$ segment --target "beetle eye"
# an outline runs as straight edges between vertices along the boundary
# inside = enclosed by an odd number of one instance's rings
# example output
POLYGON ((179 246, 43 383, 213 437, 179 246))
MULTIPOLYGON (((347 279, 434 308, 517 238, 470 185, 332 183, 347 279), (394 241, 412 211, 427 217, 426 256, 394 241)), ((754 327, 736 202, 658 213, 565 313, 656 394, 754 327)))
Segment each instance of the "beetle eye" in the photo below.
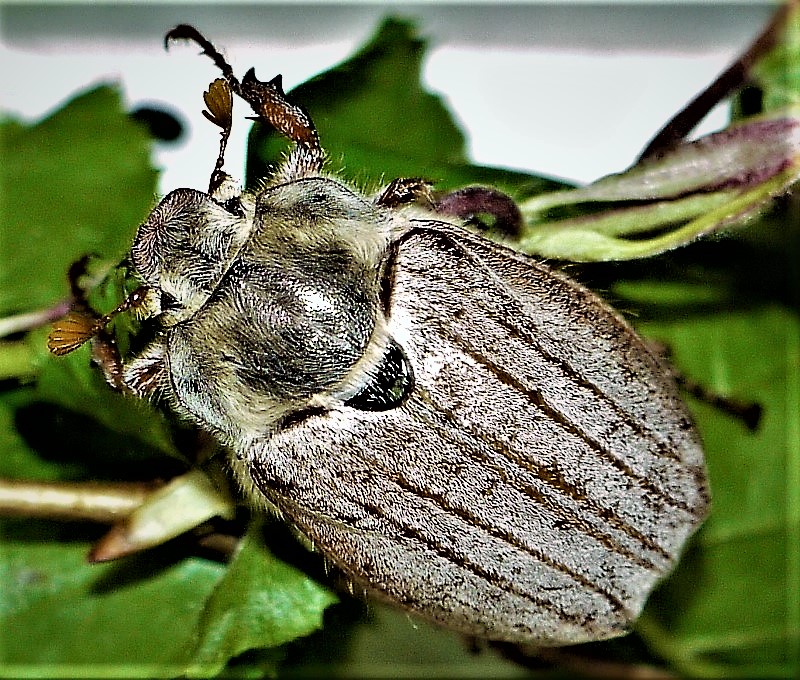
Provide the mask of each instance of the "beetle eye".
POLYGON ((176 297, 167 292, 163 291, 162 290, 160 298, 160 307, 162 312, 174 310, 181 307, 181 305, 176 297))

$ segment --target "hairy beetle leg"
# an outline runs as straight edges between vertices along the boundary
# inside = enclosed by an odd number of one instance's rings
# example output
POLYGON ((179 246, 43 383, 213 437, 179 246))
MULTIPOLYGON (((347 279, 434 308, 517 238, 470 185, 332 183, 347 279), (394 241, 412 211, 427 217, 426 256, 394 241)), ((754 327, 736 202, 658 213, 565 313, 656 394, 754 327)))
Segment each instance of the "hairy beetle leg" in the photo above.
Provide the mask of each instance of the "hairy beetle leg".
POLYGON ((213 81, 203 96, 207 109, 202 111, 204 116, 215 125, 221 128, 221 135, 218 156, 209 183, 209 194, 214 194, 227 178, 223 170, 225 152, 232 128, 232 116, 233 108, 232 93, 229 83, 224 79, 220 78, 213 81))
MULTIPOLYGON (((135 395, 141 398, 147 398, 157 393, 166 369, 163 345, 157 341, 152 343, 129 363, 123 362, 114 335, 104 327, 91 339, 92 360, 101 370, 108 385, 117 391, 135 395)), ((139 306, 146 297, 147 287, 141 287, 128 297, 121 305, 103 319, 125 310, 121 308, 127 304, 127 310, 139 306)))
POLYGON ((763 411, 762 405, 754 401, 748 401, 718 394, 704 385, 676 372, 675 379, 679 387, 697 399, 741 421, 750 432, 754 432, 758 430, 763 411))
POLYGON ((716 392, 682 373, 671 361, 671 348, 664 343, 656 340, 648 339, 647 343, 651 350, 658 356, 664 358, 667 369, 675 382, 680 388, 697 399, 728 415, 741 421, 750 432, 757 432, 763 413, 763 408, 758 402, 745 400, 730 396, 722 395, 716 392))
POLYGON ((102 371, 107 384, 116 390, 122 392, 127 391, 123 378, 123 363, 115 340, 112 334, 103 328, 91 341, 92 353, 92 360, 102 371))
POLYGON ((304 109, 287 101, 282 85, 282 77, 279 75, 269 81, 259 81, 253 68, 249 69, 240 82, 234 74, 232 68, 218 50, 196 29, 190 25, 182 24, 169 31, 165 37, 165 47, 172 40, 184 39, 193 41, 201 47, 205 55, 209 56, 222 73, 234 93, 246 101, 259 118, 273 126, 282 134, 297 145, 287 164, 289 178, 294 178, 316 173, 321 170, 324 158, 317 131, 311 119, 304 109))

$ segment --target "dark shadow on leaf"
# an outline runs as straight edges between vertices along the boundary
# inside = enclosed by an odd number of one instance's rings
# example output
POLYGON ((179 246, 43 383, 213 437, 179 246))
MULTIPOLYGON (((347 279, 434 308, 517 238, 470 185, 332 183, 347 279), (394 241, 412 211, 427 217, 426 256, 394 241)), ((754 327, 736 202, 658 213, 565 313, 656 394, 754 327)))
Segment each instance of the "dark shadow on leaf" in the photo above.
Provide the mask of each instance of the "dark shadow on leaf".
POLYGON ((798 309, 798 301, 794 295, 794 267, 783 243, 775 247, 733 236, 699 242, 661 256, 629 262, 614 262, 565 266, 567 273, 599 293, 613 305, 635 321, 670 321, 708 316, 732 310, 739 312, 758 307, 770 302, 790 308, 798 309), (611 295, 607 292, 621 281, 632 284, 655 284, 672 283, 683 286, 697 287, 698 292, 713 290, 718 292, 709 301, 666 301, 660 302, 628 301, 624 297, 611 295))
POLYGON ((290 667, 296 664, 313 666, 314 663, 327 663, 345 658, 353 627, 369 622, 369 607, 365 599, 349 595, 346 580, 334 566, 326 574, 324 557, 319 552, 312 552, 296 537, 288 523, 275 519, 264 523, 264 540, 269 549, 276 557, 303 572, 310 578, 335 590, 340 601, 325 610, 323 627, 319 630, 286 646, 287 653, 286 666, 290 667))
MULTIPOLYGON (((222 677, 226 680, 236 680, 240 678, 244 680, 255 677, 261 677, 265 678, 277 676, 277 669, 281 667, 286 657, 286 650, 284 646, 270 648, 249 650, 230 660, 223 673, 222 677)), ((281 677, 292 677, 282 669, 281 669, 281 677)))
POLYGON ((502 642, 487 643, 506 659, 512 661, 529 670, 538 678, 590 678, 639 677, 637 671, 647 664, 653 667, 653 678, 660 678, 657 669, 662 662, 652 654, 641 638, 634 633, 612 640, 536 650, 515 644, 502 642))
POLYGON ((327 608, 323 615, 323 623, 321 629, 307 636, 292 642, 285 646, 286 654, 282 677, 309 677, 303 671, 303 667, 318 668, 348 659, 348 650, 353 638, 354 629, 360 625, 368 625, 372 620, 368 603, 353 597, 344 596, 340 591, 340 602, 327 608), (299 666, 299 673, 293 674, 290 668, 299 666))
POLYGON ((188 558, 191 554, 193 540, 191 536, 184 535, 167 543, 115 561, 101 574, 93 584, 91 589, 94 594, 100 595, 111 592, 120 588, 130 587, 155 577, 165 570, 188 558))
POLYGON ((670 629, 674 625, 678 625, 684 612, 675 610, 673 596, 669 591, 675 588, 680 589, 682 602, 686 602, 686 609, 690 609, 693 602, 701 602, 707 596, 702 584, 709 582, 709 567, 704 559, 707 555, 706 551, 697 548, 693 541, 682 557, 681 567, 661 583, 651 596, 648 602, 646 611, 654 614, 666 629, 670 629))
POLYGON ((38 519, 27 517, 3 517, 0 532, 6 542, 31 543, 49 542, 62 544, 69 543, 91 543, 97 540, 108 530, 107 526, 89 522, 68 522, 54 521, 47 519, 38 519))
POLYGON ((131 437, 114 432, 90 417, 50 403, 36 401, 19 408, 15 413, 15 425, 20 435, 30 447, 44 459, 65 464, 63 479, 72 480, 82 479, 137 480, 169 479, 185 470, 179 461, 165 456, 156 449, 131 437))
POLYGON ((310 551, 303 542, 299 540, 288 523, 275 518, 271 518, 264 521, 264 543, 275 557, 300 570, 312 579, 326 584, 335 584, 335 572, 328 576, 325 572, 324 558, 320 553, 310 551))

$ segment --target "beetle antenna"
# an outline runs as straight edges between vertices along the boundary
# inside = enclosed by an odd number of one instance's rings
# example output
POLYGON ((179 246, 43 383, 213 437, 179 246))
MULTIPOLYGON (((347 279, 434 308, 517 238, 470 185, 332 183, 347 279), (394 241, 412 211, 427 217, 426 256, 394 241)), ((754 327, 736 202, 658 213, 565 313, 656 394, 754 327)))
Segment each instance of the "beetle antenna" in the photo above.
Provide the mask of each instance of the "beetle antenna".
POLYGON ((135 290, 113 310, 107 314, 99 317, 87 311, 73 310, 53 324, 47 343, 49 350, 57 356, 62 356, 72 352, 89 340, 103 332, 115 316, 134 308, 139 307, 143 304, 149 290, 148 286, 141 286, 135 290))
POLYGON ((202 110, 203 115, 211 122, 221 128, 221 136, 218 156, 211 177, 209 185, 209 194, 213 194, 225 180, 226 175, 222 170, 225 152, 232 127, 232 93, 229 83, 224 79, 220 78, 211 83, 208 90, 203 95, 205 103, 209 110, 202 110))

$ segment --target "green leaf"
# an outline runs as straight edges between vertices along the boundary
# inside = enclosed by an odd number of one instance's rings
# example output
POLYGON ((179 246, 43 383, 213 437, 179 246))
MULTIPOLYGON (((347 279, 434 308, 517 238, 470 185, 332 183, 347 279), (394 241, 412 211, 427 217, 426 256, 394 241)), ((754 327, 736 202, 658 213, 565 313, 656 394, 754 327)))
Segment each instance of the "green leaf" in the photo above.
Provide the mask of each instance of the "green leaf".
POLYGON ((181 671, 184 652, 204 603, 225 570, 222 565, 195 558, 173 560, 166 551, 150 553, 115 564, 89 566, 84 559, 90 545, 84 539, 74 540, 74 534, 85 536, 85 529, 71 530, 71 526, 42 525, 37 536, 30 529, 37 524, 28 522, 24 530, 8 519, 3 522, 4 545, 0 561, 0 580, 4 584, 0 605, 0 629, 4 632, 0 672, 5 677, 173 677, 181 671))
MULTIPOLYGON (((439 97, 424 90, 419 81, 425 45, 410 22, 389 18, 378 28, 374 37, 351 58, 292 90, 288 98, 310 112, 328 156, 328 169, 370 190, 397 177, 421 177, 434 181, 439 189, 474 183, 487 183, 516 195, 529 195, 561 186, 556 182, 522 173, 471 166, 467 161, 463 136, 439 97)), ((256 124, 251 134, 248 149, 247 186, 257 185, 281 159, 288 146, 287 141, 267 126, 256 124)))
POLYGON ((750 119, 708 136, 681 144, 656 158, 643 160, 622 173, 603 178, 586 187, 541 194, 524 201, 520 207, 527 221, 517 247, 524 252, 552 258, 583 262, 592 261, 637 259, 662 253, 741 222, 766 206, 772 198, 785 193, 800 177, 800 110, 787 110, 769 116, 750 119), (595 212, 571 219, 552 220, 540 214, 554 206, 599 203, 595 212))
POLYGON ((71 264, 87 253, 95 252, 120 259, 128 248, 136 227, 152 207, 156 175, 149 162, 149 141, 145 131, 122 114, 119 95, 115 89, 102 86, 79 95, 57 113, 30 127, 11 121, 0 123, 0 150, 3 160, 0 171, 0 315, 21 309, 30 310, 51 304, 69 294, 65 272, 71 264))
POLYGON ((197 633, 197 641, 189 657, 191 660, 187 671, 190 676, 206 676, 218 673, 229 660, 248 650, 256 648, 273 648, 308 634, 321 627, 323 610, 338 600, 330 591, 316 583, 307 576, 274 557, 262 542, 260 524, 255 524, 244 539, 235 557, 207 603, 197 633))
POLYGON ((655 648, 671 658, 680 670, 693 676, 720 677, 790 677, 797 672, 798 657, 790 651, 800 649, 800 560, 797 547, 800 534, 800 377, 800 321, 797 314, 771 304, 756 309, 683 320, 669 325, 647 324, 644 329, 668 341, 675 349, 683 369, 719 393, 745 395, 761 404, 765 412, 758 433, 750 433, 708 404, 693 403, 705 443, 713 493, 713 511, 678 572, 654 597, 639 628, 655 648))

